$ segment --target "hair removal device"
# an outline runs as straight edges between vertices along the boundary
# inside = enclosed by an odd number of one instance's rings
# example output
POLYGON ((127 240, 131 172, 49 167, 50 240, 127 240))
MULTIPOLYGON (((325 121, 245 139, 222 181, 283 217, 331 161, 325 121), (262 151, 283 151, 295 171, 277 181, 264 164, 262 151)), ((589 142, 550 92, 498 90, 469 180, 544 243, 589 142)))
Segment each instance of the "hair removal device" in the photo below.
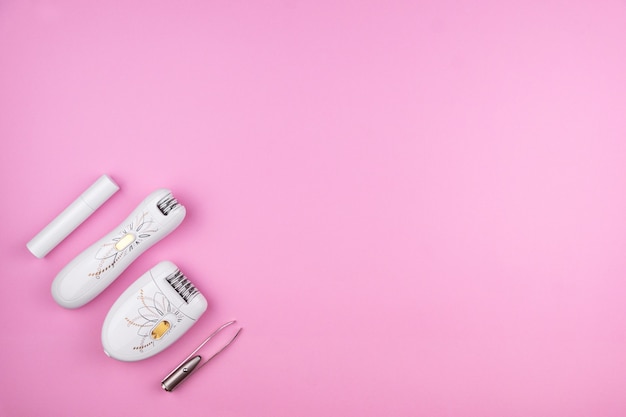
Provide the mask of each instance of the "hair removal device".
POLYGON ((163 261, 145 273, 123 293, 113 305, 107 315, 102 328, 102 342, 105 353, 110 357, 123 361, 136 361, 148 358, 164 350, 181 337, 207 309, 207 300, 171 261, 163 261))
POLYGON ((139 255, 173 231, 184 219, 186 212, 185 207, 178 203, 170 191, 166 189, 159 189, 151 194, 115 229, 85 250, 60 271, 54 280, 51 287, 52 296, 58 304, 66 308, 78 308, 92 300, 111 284, 139 255))

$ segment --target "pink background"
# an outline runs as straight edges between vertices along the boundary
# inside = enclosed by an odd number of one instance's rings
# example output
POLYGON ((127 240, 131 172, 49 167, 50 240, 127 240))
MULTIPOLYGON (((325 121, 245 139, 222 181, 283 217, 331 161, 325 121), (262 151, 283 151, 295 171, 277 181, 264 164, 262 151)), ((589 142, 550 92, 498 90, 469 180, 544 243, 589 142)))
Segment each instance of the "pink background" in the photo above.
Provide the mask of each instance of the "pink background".
POLYGON ((497 416, 625 416, 626 408, 626 2, 621 1, 126 1, 0 0, 0 171, 4 196, 1 249, 0 415, 5 416, 497 416), (165 258, 175 262, 209 299, 210 309, 194 328, 168 350, 143 362, 123 363, 105 357, 100 344, 101 324, 111 304, 138 276, 165 258), (56 305, 50 295, 50 283, 61 268, 88 245, 118 224, 147 194, 159 187, 171 188, 189 212, 181 227, 138 259, 109 289, 87 306, 72 312, 56 305), (35 258, 24 248, 27 241, 104 172, 116 179, 122 189, 42 261, 35 258), (232 348, 171 394, 162 391, 158 381, 215 328, 236 317, 245 330, 232 348))

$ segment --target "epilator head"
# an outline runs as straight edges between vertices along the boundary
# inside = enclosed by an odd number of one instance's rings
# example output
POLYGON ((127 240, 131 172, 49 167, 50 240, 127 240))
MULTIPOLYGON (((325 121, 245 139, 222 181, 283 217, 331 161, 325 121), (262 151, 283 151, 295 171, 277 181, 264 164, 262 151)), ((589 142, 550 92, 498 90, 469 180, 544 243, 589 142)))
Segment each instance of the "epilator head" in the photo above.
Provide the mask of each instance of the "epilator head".
POLYGON ((166 349, 186 332, 207 309, 207 300, 171 261, 163 261, 144 274, 121 295, 111 308, 105 319, 102 331, 102 342, 106 355, 122 361, 136 361, 148 358, 166 349))

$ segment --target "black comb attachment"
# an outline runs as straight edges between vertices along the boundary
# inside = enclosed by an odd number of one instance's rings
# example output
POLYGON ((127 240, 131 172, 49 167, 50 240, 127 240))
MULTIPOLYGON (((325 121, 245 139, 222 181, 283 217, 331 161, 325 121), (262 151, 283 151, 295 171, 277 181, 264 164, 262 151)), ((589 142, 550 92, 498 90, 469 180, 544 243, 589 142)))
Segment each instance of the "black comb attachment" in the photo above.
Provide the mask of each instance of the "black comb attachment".
POLYGON ((178 202, 170 192, 169 194, 164 197, 157 202, 157 206, 158 208, 162 213, 162 214, 167 216, 169 212, 179 206, 178 202))
POLYGON ((188 304, 199 292, 195 286, 189 281, 179 269, 177 270, 165 278, 172 287, 183 299, 188 304))

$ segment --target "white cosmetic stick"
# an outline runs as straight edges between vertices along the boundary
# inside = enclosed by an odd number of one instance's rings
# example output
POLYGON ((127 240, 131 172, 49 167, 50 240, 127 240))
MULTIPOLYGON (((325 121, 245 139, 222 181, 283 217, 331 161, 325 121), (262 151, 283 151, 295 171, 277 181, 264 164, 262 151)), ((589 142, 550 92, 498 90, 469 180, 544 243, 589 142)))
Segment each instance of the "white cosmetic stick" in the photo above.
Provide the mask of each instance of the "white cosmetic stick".
POLYGON ((30 252, 39 259, 45 256, 93 213, 116 192, 119 190, 119 186, 107 175, 103 175, 53 220, 31 240, 26 245, 30 252))

